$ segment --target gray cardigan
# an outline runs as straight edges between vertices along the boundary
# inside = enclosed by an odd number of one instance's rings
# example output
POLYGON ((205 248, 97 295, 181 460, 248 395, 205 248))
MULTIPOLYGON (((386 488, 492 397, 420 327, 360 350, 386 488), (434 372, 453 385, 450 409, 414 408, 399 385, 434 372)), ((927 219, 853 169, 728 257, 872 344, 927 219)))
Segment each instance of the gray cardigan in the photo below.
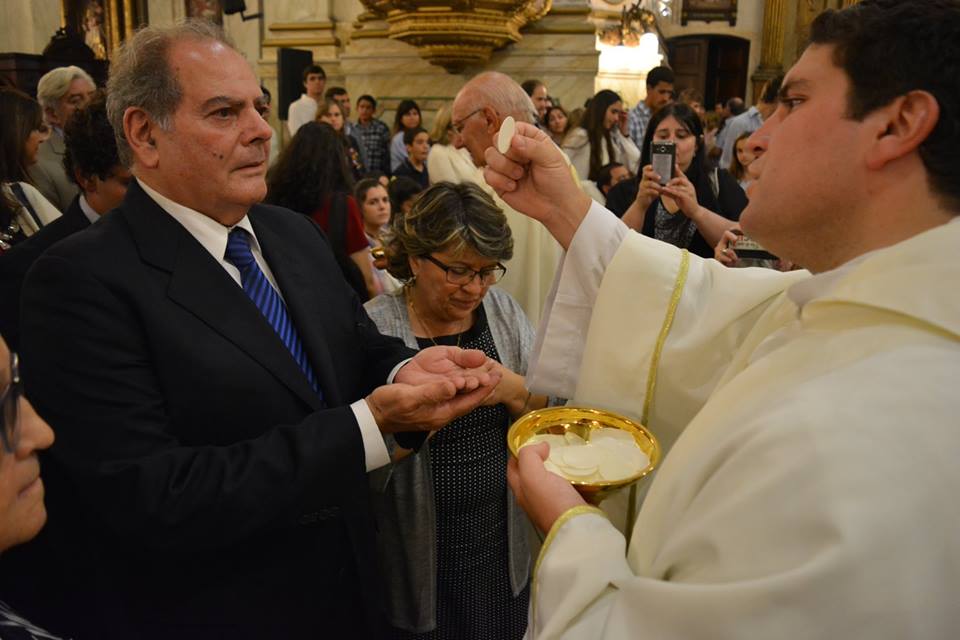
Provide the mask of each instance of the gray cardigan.
MULTIPOLYGON (((426 632, 436 628, 437 557, 436 552, 436 517, 428 440, 418 453, 410 455, 398 462, 376 470, 370 474, 375 515, 378 529, 378 553, 387 581, 387 614, 390 625, 412 632, 426 632)), ((504 291, 491 287, 482 302, 492 336, 503 365, 521 375, 525 373, 534 340, 534 330, 517 302, 504 291)), ((507 494, 509 561, 511 585, 516 596, 529 580, 531 552, 526 535, 531 526, 509 490, 507 494)), ((383 294, 364 304, 366 310, 382 334, 400 337, 409 348, 419 348, 411 327, 402 291, 383 294)), ((395 445, 388 436, 388 445, 392 450, 395 445)))

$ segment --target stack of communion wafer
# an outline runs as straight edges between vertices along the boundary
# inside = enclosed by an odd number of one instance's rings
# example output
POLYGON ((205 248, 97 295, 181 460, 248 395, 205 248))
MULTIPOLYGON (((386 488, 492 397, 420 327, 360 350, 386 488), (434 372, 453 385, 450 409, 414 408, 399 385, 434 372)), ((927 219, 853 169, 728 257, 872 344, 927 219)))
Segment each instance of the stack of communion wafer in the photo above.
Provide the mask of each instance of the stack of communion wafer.
POLYGON ((545 442, 550 445, 550 453, 545 465, 546 469, 570 481, 587 483, 625 480, 643 471, 649 464, 649 460, 629 432, 613 428, 599 428, 590 432, 589 442, 572 432, 564 434, 539 434, 530 438, 523 446, 545 442))

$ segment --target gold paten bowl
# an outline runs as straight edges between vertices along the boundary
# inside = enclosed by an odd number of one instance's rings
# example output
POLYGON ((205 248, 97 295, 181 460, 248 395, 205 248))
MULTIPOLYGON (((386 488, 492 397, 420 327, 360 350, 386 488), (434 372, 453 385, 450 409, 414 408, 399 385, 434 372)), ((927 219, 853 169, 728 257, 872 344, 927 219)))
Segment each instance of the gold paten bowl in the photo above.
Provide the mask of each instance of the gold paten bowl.
POLYGON ((508 445, 514 456, 528 439, 539 434, 551 434, 562 435, 571 431, 588 442, 593 430, 601 428, 615 428, 631 433, 637 444, 649 460, 648 466, 633 476, 615 481, 569 481, 589 503, 597 505, 613 493, 638 481, 651 473, 659 464, 661 453, 658 441, 645 427, 625 417, 608 411, 580 407, 564 406, 535 410, 520 417, 511 426, 507 435, 508 445))

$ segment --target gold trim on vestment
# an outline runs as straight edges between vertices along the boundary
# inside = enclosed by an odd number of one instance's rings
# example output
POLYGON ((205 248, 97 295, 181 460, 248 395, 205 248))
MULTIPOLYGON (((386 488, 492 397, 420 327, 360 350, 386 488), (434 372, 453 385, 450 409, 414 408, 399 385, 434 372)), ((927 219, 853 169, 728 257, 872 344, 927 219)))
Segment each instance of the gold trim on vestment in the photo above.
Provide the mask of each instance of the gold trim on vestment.
MULTIPOLYGON (((657 375, 661 354, 670 331, 688 278, 690 259, 689 251, 683 248, 678 272, 662 326, 657 339, 651 359, 641 420, 641 424, 649 428, 648 420, 656 385, 657 375)), ((531 592, 530 637, 535 638, 535 612, 538 574, 541 562, 558 531, 569 520, 579 515, 594 513, 607 518, 606 514, 596 506, 582 505, 567 510, 555 521, 543 543, 534 568, 531 592)), ((632 534, 634 521, 636 517, 636 497, 637 485, 635 482, 630 488, 625 537, 626 541, 625 550, 628 551, 632 534)))
MULTIPOLYGON (((681 261, 674 287, 663 324, 659 333, 653 354, 651 359, 644 402, 641 419, 641 424, 649 428, 648 420, 655 390, 660 358, 664 345, 673 323, 678 305, 687 281, 690 259, 688 250, 683 249, 681 253, 681 261)), ((632 484, 629 490, 626 521, 625 526, 626 550, 629 550, 636 513, 637 484, 632 484)))
POLYGON ((537 578, 541 561, 559 530, 565 523, 576 516, 588 514, 596 514, 606 518, 606 514, 598 507, 587 505, 580 505, 569 509, 559 516, 552 526, 543 542, 534 568, 530 598, 531 607, 529 624, 531 633, 530 637, 535 639, 535 611, 537 587, 537 578))

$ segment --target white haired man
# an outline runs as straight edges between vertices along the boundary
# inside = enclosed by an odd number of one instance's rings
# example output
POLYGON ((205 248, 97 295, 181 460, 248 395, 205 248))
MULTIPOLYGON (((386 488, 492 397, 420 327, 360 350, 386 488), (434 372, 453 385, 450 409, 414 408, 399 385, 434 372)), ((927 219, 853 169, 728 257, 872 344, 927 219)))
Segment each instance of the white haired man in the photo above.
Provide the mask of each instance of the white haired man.
POLYGON ((61 211, 65 211, 78 193, 77 185, 65 172, 63 162, 65 147, 63 130, 71 115, 89 102, 96 88, 94 81, 86 71, 76 66, 55 68, 42 76, 38 84, 38 100, 43 110, 44 120, 51 130, 50 138, 40 148, 37 162, 29 171, 30 176, 41 193, 61 211))

